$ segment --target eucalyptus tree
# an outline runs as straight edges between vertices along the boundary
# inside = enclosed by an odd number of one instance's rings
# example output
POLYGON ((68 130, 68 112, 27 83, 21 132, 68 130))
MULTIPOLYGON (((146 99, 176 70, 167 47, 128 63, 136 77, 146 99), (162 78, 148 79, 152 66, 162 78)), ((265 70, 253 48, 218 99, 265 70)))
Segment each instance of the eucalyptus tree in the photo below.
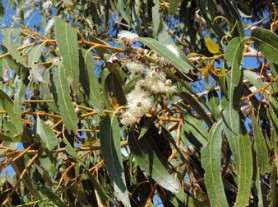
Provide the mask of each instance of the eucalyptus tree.
POLYGON ((0 9, 2 15, 0 69, 0 91, 1 189, 0 201, 3 206, 216 206, 277 206, 278 106, 277 102, 278 44, 277 29, 278 25, 276 4, 265 1, 264 5, 258 4, 255 9, 248 7, 256 1, 218 1, 184 0, 160 1, 156 0, 128 1, 119 0, 109 1, 79 1, 69 0, 53 1, 8 1, 0 9))

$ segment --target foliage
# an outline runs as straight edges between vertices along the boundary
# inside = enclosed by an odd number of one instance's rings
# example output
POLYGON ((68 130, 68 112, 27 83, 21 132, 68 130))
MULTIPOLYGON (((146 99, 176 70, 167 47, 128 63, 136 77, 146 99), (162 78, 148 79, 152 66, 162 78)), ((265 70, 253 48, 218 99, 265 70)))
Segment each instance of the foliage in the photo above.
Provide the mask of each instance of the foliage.
POLYGON ((160 204, 166 206, 277 206, 278 134, 278 61, 277 11, 275 5, 262 7, 245 15, 243 7, 254 1, 221 1, 183 0, 162 1, 154 0, 132 1, 115 0, 111 1, 78 1, 70 0, 40 1, 11 1, 0 11, 7 18, 7 10, 14 12, 12 25, 1 27, 2 42, 0 60, 0 109, 1 171, 12 168, 14 173, 1 174, 0 202, 5 206, 152 206, 160 204), (263 11, 268 14, 264 22, 260 21, 263 11), (258 66, 248 66, 250 59, 258 66), (253 20, 247 18, 254 13, 253 20))

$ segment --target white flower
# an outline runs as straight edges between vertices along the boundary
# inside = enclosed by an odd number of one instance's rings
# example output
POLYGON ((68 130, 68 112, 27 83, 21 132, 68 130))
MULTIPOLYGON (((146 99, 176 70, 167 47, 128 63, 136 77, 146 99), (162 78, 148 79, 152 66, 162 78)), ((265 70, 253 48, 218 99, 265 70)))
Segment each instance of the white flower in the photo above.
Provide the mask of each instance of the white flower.
POLYGON ((133 43, 137 41, 138 41, 139 36, 138 35, 138 34, 130 32, 131 31, 122 30, 118 35, 119 42, 121 43, 125 43, 127 41, 132 44, 133 43))
POLYGON ((159 71, 151 70, 153 71, 148 71, 145 78, 146 81, 158 81, 156 80, 165 81, 166 79, 166 74, 164 72, 160 71, 159 71))
POLYGON ((128 100, 127 107, 128 109, 133 115, 134 116, 138 118, 142 117, 145 114, 150 110, 153 104, 153 99, 148 91, 140 90, 136 90, 136 89, 132 91, 127 95, 127 102, 128 100))
POLYGON ((126 68, 132 73, 134 74, 135 73, 144 73, 148 67, 145 65, 132 61, 133 62, 129 62, 125 64, 126 68))
POLYGON ((122 113, 121 122, 123 125, 131 125, 135 123, 135 122, 139 119, 134 116, 133 115, 130 111, 126 111, 123 115, 122 113))
POLYGON ((169 50, 177 57, 179 57, 179 52, 176 46, 171 44, 167 44, 166 46, 168 50, 169 50))

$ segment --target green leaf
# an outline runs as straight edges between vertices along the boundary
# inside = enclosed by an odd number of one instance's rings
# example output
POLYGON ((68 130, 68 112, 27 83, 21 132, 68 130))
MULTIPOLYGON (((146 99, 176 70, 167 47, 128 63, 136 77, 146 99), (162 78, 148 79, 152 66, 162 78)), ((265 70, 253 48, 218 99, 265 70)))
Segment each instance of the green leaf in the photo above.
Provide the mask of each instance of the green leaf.
POLYGON ((153 34, 158 41, 161 42, 163 43, 161 44, 174 44, 173 40, 172 39, 167 30, 167 28, 166 24, 162 21, 162 17, 160 9, 160 1, 158 0, 153 0, 152 11, 152 16, 153 30, 153 34))
POLYGON ((36 187, 38 191, 39 191, 44 195, 51 201, 55 204, 60 207, 66 207, 67 205, 61 200, 57 194, 58 193, 54 193, 51 189, 44 186, 38 186, 36 187))
POLYGON ((20 116, 14 112, 14 107, 13 102, 7 94, 1 90, 0 91, 0 108, 3 108, 6 112, 9 117, 10 120, 3 123, 7 126, 7 130, 6 132, 1 130, 0 135, 0 140, 2 140, 14 142, 18 142, 20 139, 23 132, 23 126, 22 121, 20 116))
POLYGON ((277 167, 273 164, 271 173, 270 178, 270 190, 268 196, 267 194, 267 198, 270 203, 268 207, 274 207, 278 206, 278 198, 277 200, 278 195, 277 180, 278 180, 277 167))
POLYGON ((266 172, 267 173, 270 171, 268 157, 269 157, 268 153, 267 144, 266 146, 265 138, 262 132, 261 126, 260 126, 258 118, 255 115, 253 110, 252 117, 252 128, 255 141, 256 155, 257 164, 260 170, 260 172, 263 176, 266 172))
POLYGON ((205 171, 204 179, 211 206, 215 206, 222 207, 229 206, 226 197, 222 180, 221 173, 221 152, 222 138, 223 122, 221 118, 220 120, 213 125, 209 133, 209 141, 206 146, 202 149, 201 154, 201 160, 202 166, 205 171))
POLYGON ((142 75, 138 75, 136 76, 125 85, 124 84, 123 90, 125 94, 127 94, 131 92, 135 87, 136 83, 143 78, 142 75))
POLYGON ((214 89, 210 89, 209 93, 208 94, 208 103, 210 110, 212 113, 215 119, 221 118, 220 117, 220 115, 219 104, 220 106, 218 94, 216 90, 214 89))
POLYGON ((240 136, 238 140, 238 146, 239 152, 238 150, 239 160, 239 171, 238 178, 239 176, 238 185, 238 189, 236 201, 234 205, 235 207, 239 207, 246 206, 248 203, 252 185, 253 168, 252 155, 251 143, 250 138, 247 134, 247 136, 240 135, 240 136))
POLYGON ((242 73, 241 70, 240 65, 241 63, 244 46, 244 38, 242 38, 236 37, 229 42, 227 46, 225 55, 228 62, 229 66, 231 66, 231 81, 237 86, 240 82, 242 73))
POLYGON ((179 5, 180 0, 171 0, 169 8, 169 14, 171 15, 175 14, 176 11, 179 5))
POLYGON ((53 79, 52 83, 54 87, 54 92, 53 94, 55 102, 58 108, 59 112, 63 119, 63 121, 67 130, 70 131, 76 132, 76 127, 78 120, 76 113, 75 113, 73 104, 71 98, 70 93, 70 89, 68 81, 65 76, 64 69, 62 65, 59 66, 59 67, 55 69, 53 76, 53 79))
POLYGON ((119 124, 116 117, 112 116, 112 119, 108 114, 104 119, 101 125, 100 130, 100 136, 101 150, 105 165, 109 173, 110 178, 113 183, 114 189, 118 195, 118 196, 125 206, 131 206, 128 195, 124 172, 121 155, 120 139, 121 139, 119 124))
POLYGON ((27 65, 26 61, 20 54, 17 50, 16 44, 15 44, 14 40, 13 35, 19 35, 17 34, 21 33, 21 29, 13 28, 8 28, 10 29, 6 29, 3 33, 4 36, 3 41, 3 42, 7 48, 9 53, 10 53, 12 57, 16 59, 16 61, 17 61, 25 67, 27 67, 27 65))
POLYGON ((210 38, 207 38, 205 39, 206 45, 208 49, 212 54, 216 54, 220 52, 220 49, 218 45, 210 38))
POLYGON ((238 152, 236 141, 237 138, 240 133, 241 126, 240 125, 240 113, 239 115, 241 104, 241 99, 242 85, 236 86, 227 75, 229 101, 224 97, 222 99, 223 116, 224 126, 224 131, 228 140, 231 150, 235 158, 235 162, 237 167, 238 167, 238 156, 237 152, 238 152))
POLYGON ((55 31, 55 35, 58 46, 60 52, 62 57, 62 61, 66 71, 66 75, 69 81, 72 86, 74 91, 78 91, 79 72, 78 67, 79 69, 79 52, 77 38, 77 34, 75 30, 66 23, 60 18, 59 17, 55 17, 55 25, 54 23, 55 31))
POLYGON ((125 10, 129 10, 131 8, 127 7, 126 8, 125 2, 127 1, 122 0, 118 0, 117 5, 117 9, 121 15, 123 19, 127 22, 128 26, 130 23, 130 16, 128 14, 130 13, 125 10))
POLYGON ((98 114, 102 115, 103 114, 104 104, 103 97, 101 93, 101 87, 96 76, 95 69, 95 63, 91 54, 91 52, 86 50, 82 49, 82 53, 83 57, 80 58, 80 61, 84 61, 85 62, 85 66, 80 66, 80 74, 82 74, 82 76, 80 76, 80 82, 85 92, 85 93, 89 99, 90 105, 92 105, 95 110, 96 110, 98 114))
POLYGON ((17 76, 14 81, 15 87, 14 104, 14 111, 19 115, 23 114, 22 113, 22 105, 25 99, 26 92, 27 88, 25 84, 24 85, 24 81, 17 76))
MULTIPOLYGON (((189 135, 193 135, 197 140, 199 142, 204 146, 208 141, 207 142, 208 134, 209 134, 201 121, 192 117, 188 115, 185 115, 184 118, 184 122, 183 129, 188 136, 184 137, 187 139, 190 139, 192 136, 189 135)), ((185 139, 184 141, 186 141, 185 139)), ((191 143, 191 140, 190 141, 191 143)))
POLYGON ((192 107, 199 115, 205 122, 208 126, 209 127, 213 126, 212 125, 212 122, 210 118, 202 107, 200 103, 193 97, 192 96, 190 93, 186 92, 182 92, 181 94, 180 92, 180 95, 184 102, 190 105, 190 107, 192 107))
POLYGON ((245 77, 249 82, 255 86, 257 90, 260 89, 265 86, 265 83, 260 81, 260 76, 256 73, 248 70, 244 70, 243 75, 244 75, 244 79, 245 77))
POLYGON ((168 61, 179 70, 183 73, 189 73, 190 71, 193 67, 190 65, 184 60, 179 56, 177 56, 162 43, 154 39, 150 38, 146 38, 140 37, 139 39, 141 42, 149 47, 168 61))
POLYGON ((278 53, 278 36, 273 32, 269 30, 261 28, 254 28, 256 29, 252 30, 251 36, 253 39, 255 44, 268 60, 276 64, 278 64, 278 57, 277 59, 278 53))
POLYGON ((31 72, 33 76, 35 81, 37 81, 41 82, 43 79, 41 74, 40 73, 36 64, 40 57, 43 49, 44 49, 44 44, 40 44, 42 45, 37 45, 31 49, 31 50, 28 56, 28 65, 31 69, 31 72))
POLYGON ((156 114, 154 115, 149 119, 145 122, 144 123, 142 127, 141 128, 139 136, 139 138, 137 139, 141 140, 139 139, 145 135, 145 134, 153 124, 157 118, 157 115, 156 114))
POLYGON ((52 129, 51 129, 41 120, 39 116, 37 116, 37 127, 36 129, 37 133, 40 137, 44 146, 50 151, 51 151, 56 147, 57 147, 59 143, 58 144, 58 140, 55 135, 55 134, 52 129))
POLYGON ((160 185, 164 188, 170 191, 177 193, 180 189, 180 185, 172 176, 168 174, 168 169, 163 165, 161 161, 155 152, 152 146, 145 137, 142 137, 139 141, 138 138, 139 134, 137 133, 132 129, 129 134, 129 139, 128 141, 130 149, 135 158, 136 162, 138 163, 140 167, 143 171, 146 177, 152 178, 154 180, 160 185))

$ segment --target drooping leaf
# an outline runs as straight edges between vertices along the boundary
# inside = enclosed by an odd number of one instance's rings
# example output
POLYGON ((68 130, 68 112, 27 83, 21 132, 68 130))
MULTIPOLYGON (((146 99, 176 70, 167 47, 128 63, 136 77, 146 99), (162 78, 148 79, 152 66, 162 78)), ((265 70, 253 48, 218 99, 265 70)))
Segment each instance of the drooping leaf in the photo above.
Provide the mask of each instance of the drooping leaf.
POLYGON ((239 169, 238 178, 239 176, 238 185, 238 189, 236 201, 234 205, 236 207, 246 206, 248 203, 250 195, 252 183, 253 167, 252 156, 251 141, 249 135, 245 136, 241 135, 240 136, 238 140, 239 169))
POLYGON ((145 122, 141 128, 140 135, 139 133, 139 138, 137 139, 139 139, 145 135, 145 134, 153 124, 156 119, 157 119, 157 115, 153 115, 152 117, 145 122))
POLYGON ((190 105, 190 107, 192 107, 205 122, 210 128, 212 125, 212 120, 211 122, 210 118, 202 107, 200 103, 190 94, 187 92, 183 92, 181 93, 180 94, 181 98, 185 101, 184 102, 190 105))
POLYGON ((276 64, 278 64, 278 58, 277 60, 278 52, 278 36, 273 32, 269 30, 261 28, 254 28, 256 29, 252 30, 251 36, 253 39, 255 44, 268 60, 276 64))
POLYGON ((208 49, 212 54, 216 54, 220 52, 220 48, 219 47, 212 39, 208 37, 208 38, 205 39, 206 45, 208 49))
POLYGON ((152 146, 145 137, 142 137, 139 141, 138 138, 139 134, 137 133, 133 130, 131 130, 129 134, 129 139, 128 141, 130 149, 135 158, 136 161, 144 172, 145 176, 151 178, 164 188, 170 191, 178 193, 180 189, 180 184, 170 175, 169 175, 167 170, 163 164, 161 162, 159 158, 152 147, 152 146))
POLYGON ((144 38, 142 37, 138 39, 141 41, 141 42, 149 47, 168 61, 179 70, 183 73, 189 73, 190 71, 193 67, 190 65, 184 60, 178 56, 174 55, 172 51, 165 46, 166 45, 154 39, 150 38, 144 38))
POLYGON ((25 67, 27 67, 27 65, 26 61, 20 54, 17 50, 16 44, 15 44, 14 40, 13 35, 17 35, 21 33, 21 29, 15 28, 8 28, 10 29, 6 29, 3 33, 4 36, 3 41, 5 45, 12 57, 16 59, 16 61, 17 61, 25 67))
POLYGON ((22 111, 22 105, 25 99, 26 92, 27 88, 26 85, 25 85, 23 80, 18 77, 16 78, 15 79, 15 87, 16 89, 14 97, 14 109, 15 113, 18 113, 16 114, 21 115, 22 111))
POLYGON ((4 122, 6 126, 7 130, 6 132, 1 131, 0 134, 0 140, 2 140, 14 142, 14 141, 17 142, 19 141, 23 132, 23 126, 21 118, 18 114, 15 113, 14 109, 14 105, 11 99, 6 93, 1 90, 0 91, 0 106, 4 111, 5 109, 6 113, 9 117, 10 121, 4 121, 4 122))
POLYGON ((212 89, 211 88, 208 94, 208 104, 213 115, 215 119, 221 118, 220 117, 220 112, 219 107, 220 103, 219 102, 219 98, 216 90, 212 89))
POLYGON ((232 39, 227 46, 225 54, 227 60, 229 65, 231 66, 231 81, 237 86, 240 82, 242 73, 241 70, 240 66, 242 58, 242 55, 244 47, 244 39, 242 38, 237 37, 233 39, 232 39))
POLYGON ((252 116, 252 128, 255 141, 256 155, 257 164, 260 170, 260 173, 263 175, 268 172, 269 172, 270 168, 268 158, 268 151, 264 136, 262 132, 262 130, 257 118, 253 111, 252 116))
POLYGON ((190 142, 194 142, 191 137, 194 136, 195 139, 204 146, 207 142, 208 134, 207 130, 204 126, 201 121, 192 117, 188 115, 187 114, 184 118, 184 122, 185 122, 183 126, 183 130, 184 130, 186 135, 188 135, 184 138, 189 139, 190 142))
POLYGON ((278 193, 277 182, 278 178, 277 171, 277 166, 274 165, 276 164, 273 164, 271 173, 270 178, 270 190, 268 196, 267 194, 267 198, 270 203, 268 206, 269 207, 274 207, 278 205, 278 199, 277 201, 278 193))
POLYGON ((101 149, 102 155, 104 159, 104 163, 109 173, 110 178, 113 183, 114 189, 118 195, 119 199, 120 199, 126 207, 131 206, 128 195, 128 193, 124 173, 121 156, 120 137, 121 139, 120 132, 119 124, 117 118, 112 116, 112 119, 108 114, 104 119, 101 125, 100 130, 100 137, 101 149))
POLYGON ((67 130, 70 131, 76 132, 76 125, 78 121, 77 115, 76 115, 70 94, 70 89, 68 81, 65 75, 64 68, 61 64, 59 67, 55 68, 55 70, 53 76, 53 81, 52 81, 54 93, 53 94, 55 102, 58 108, 59 112, 63 119, 63 121, 67 130))
POLYGON ((122 17, 127 23, 128 24, 130 24, 130 16, 128 14, 130 13, 125 10, 127 10, 130 8, 125 5, 126 1, 122 0, 118 0, 117 5, 117 9, 119 13, 120 13, 122 17))
POLYGON ((89 99, 90 105, 92 105, 95 110, 101 115, 103 114, 104 103, 102 94, 101 93, 101 87, 96 76, 95 69, 95 64, 92 57, 90 52, 86 50, 82 50, 83 59, 81 56, 80 61, 85 61, 85 65, 81 66, 80 67, 80 74, 82 74, 82 76, 80 76, 80 82, 85 92, 89 99))
POLYGON ((51 129, 41 120, 39 116, 37 116, 37 133, 40 137, 44 146, 50 151, 51 151, 56 147, 58 146, 58 140, 55 135, 55 134, 52 129, 51 129))
POLYGON ((67 206, 64 201, 62 201, 58 195, 56 194, 58 193, 53 192, 51 189, 44 186, 37 186, 37 190, 41 192, 44 195, 51 201, 58 206, 65 207, 67 206))
POLYGON ((38 68, 37 64, 36 64, 40 57, 43 49, 44 49, 44 44, 40 44, 42 45, 37 45, 31 49, 31 50, 28 56, 28 67, 31 68, 31 72, 35 81, 37 81, 41 82, 43 79, 43 78, 38 69, 38 68))
POLYGON ((78 87, 79 73, 78 67, 79 69, 79 52, 77 38, 77 34, 75 30, 66 23, 60 18, 59 17, 55 17, 55 21, 54 25, 55 31, 55 35, 58 46, 60 52, 62 57, 62 61, 65 68, 66 72, 65 74, 73 88, 74 91, 77 91, 78 87))
POLYGON ((222 100, 223 115, 224 127, 224 131, 228 140, 231 150, 235 158, 235 162, 237 167, 238 167, 238 156, 237 152, 238 152, 236 141, 241 129, 240 122, 240 113, 241 99, 242 85, 237 86, 232 82, 230 78, 227 77, 228 87, 228 96, 229 100, 227 100, 224 96, 222 100))
POLYGON ((153 30, 154 30, 153 34, 155 38, 159 41, 164 44, 173 44, 173 41, 167 30, 167 26, 166 25, 162 20, 162 16, 160 10, 160 2, 159 0, 155 0, 153 1, 152 10, 152 16, 153 30))
POLYGON ((213 125, 209 133, 209 141, 206 146, 202 149, 201 154, 202 154, 201 158, 202 166, 205 170, 205 174, 204 178, 210 202, 212 206, 217 206, 222 207, 229 206, 227 200, 225 193, 221 175, 221 150, 222 140, 223 122, 221 118, 213 125))

